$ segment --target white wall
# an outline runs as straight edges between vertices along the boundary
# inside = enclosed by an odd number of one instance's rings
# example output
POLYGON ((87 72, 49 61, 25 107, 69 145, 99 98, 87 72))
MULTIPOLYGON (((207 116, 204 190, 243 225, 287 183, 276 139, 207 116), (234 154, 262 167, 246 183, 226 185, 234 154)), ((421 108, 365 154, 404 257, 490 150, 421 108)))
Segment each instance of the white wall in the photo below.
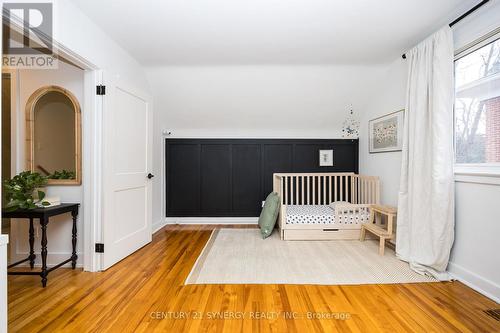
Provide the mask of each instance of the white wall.
MULTIPOLYGON (((172 137, 219 138, 223 137, 240 138, 341 138, 342 123, 349 114, 349 108, 352 104, 357 115, 373 92, 383 68, 379 66, 221 66, 209 67, 188 66, 184 67, 154 67, 146 69, 152 89, 155 107, 155 152, 161 151, 163 146, 161 131, 165 129, 172 131, 172 137)), ((163 206, 162 194, 163 187, 155 187, 154 222, 162 221, 164 216, 159 207, 163 206)), ((155 155, 155 170, 161 170, 162 161, 161 156, 155 155)))
POLYGON ((499 251, 500 219, 495 211, 500 201, 500 185, 496 185, 456 182, 456 205, 455 240, 448 269, 457 278, 500 302, 500 262, 498 256, 499 251))
POLYGON ((76 6, 71 1, 63 0, 54 0, 55 4, 54 9, 54 22, 55 26, 54 37, 56 41, 91 63, 104 72, 105 80, 107 74, 117 78, 123 78, 137 86, 139 90, 149 92, 149 86, 142 66, 111 38, 76 6))
MULTIPOLYGON (((25 108, 27 101, 33 92, 41 87, 49 85, 55 85, 63 87, 73 93, 81 105, 83 104, 83 89, 84 71, 60 61, 58 70, 19 70, 16 75, 17 89, 12 91, 19 102, 19 110, 11 110, 16 113, 17 125, 15 129, 17 139, 15 155, 16 165, 16 173, 26 170, 25 139, 26 141, 25 108)), ((51 218, 48 228, 48 236, 49 243, 47 260, 49 265, 56 264, 70 257, 72 249, 71 242, 72 219, 69 213, 61 216, 51 218)), ((26 219, 12 221, 11 230, 11 254, 10 263, 25 258, 29 252, 28 233, 28 224, 26 219)), ((65 202, 83 203, 83 186, 47 186, 47 197, 58 196, 65 202)), ((83 209, 80 209, 77 225, 78 230, 77 251, 79 256, 78 265, 82 265, 83 235, 83 209)), ((36 230, 35 251, 37 255, 36 264, 41 264, 40 249, 40 243, 41 235, 39 222, 35 221, 36 230)))
POLYGON ((159 124, 172 130, 174 136, 225 136, 318 137, 340 137, 342 122, 348 114, 351 102, 357 111, 372 91, 377 82, 376 76, 380 71, 380 67, 344 66, 222 66, 218 67, 171 67, 147 68, 148 76, 152 87, 156 107, 160 110, 157 120, 159 124))
MULTIPOLYGON (((500 267, 497 256, 499 249, 497 237, 500 233, 500 225, 498 215, 495 210, 496 205, 500 202, 500 186, 474 183, 456 182, 455 240, 448 269, 454 277, 499 302, 500 298, 500 267)), ((403 108, 405 104, 405 89, 407 82, 406 63, 398 58, 390 67, 385 80, 382 80, 377 92, 377 96, 371 104, 372 108, 367 109, 362 123, 364 127, 361 132, 360 145, 360 169, 362 173, 373 174, 381 176, 382 188, 382 202, 396 206, 399 184, 401 153, 368 154, 367 132, 366 128, 368 119, 403 108)), ((491 2, 454 27, 455 48, 458 49, 500 26, 498 19, 500 15, 500 2, 491 2)))
POLYGON ((392 112, 400 110, 405 108, 406 98, 407 68, 405 60, 399 58, 388 66, 380 79, 374 95, 363 111, 361 121, 359 145, 360 173, 367 175, 375 175, 380 177, 381 185, 381 203, 394 206, 397 206, 400 175, 401 155, 401 151, 393 152, 369 154, 368 129, 368 121, 392 112))

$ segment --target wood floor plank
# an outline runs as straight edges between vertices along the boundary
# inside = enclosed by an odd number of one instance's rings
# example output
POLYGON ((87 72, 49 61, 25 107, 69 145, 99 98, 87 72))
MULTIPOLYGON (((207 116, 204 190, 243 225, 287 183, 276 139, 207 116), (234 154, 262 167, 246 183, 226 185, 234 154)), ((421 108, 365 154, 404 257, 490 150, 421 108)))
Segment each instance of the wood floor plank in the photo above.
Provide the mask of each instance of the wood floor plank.
POLYGON ((182 226, 172 225, 164 228, 155 234, 151 243, 104 272, 96 273, 59 269, 50 274, 47 288, 41 289, 39 277, 21 276, 9 276, 9 332, 18 332, 235 332, 500 332, 500 323, 483 313, 485 309, 500 308, 498 304, 458 282, 409 284, 345 286, 285 285, 184 285, 184 281, 209 238, 213 229, 221 226, 182 226))

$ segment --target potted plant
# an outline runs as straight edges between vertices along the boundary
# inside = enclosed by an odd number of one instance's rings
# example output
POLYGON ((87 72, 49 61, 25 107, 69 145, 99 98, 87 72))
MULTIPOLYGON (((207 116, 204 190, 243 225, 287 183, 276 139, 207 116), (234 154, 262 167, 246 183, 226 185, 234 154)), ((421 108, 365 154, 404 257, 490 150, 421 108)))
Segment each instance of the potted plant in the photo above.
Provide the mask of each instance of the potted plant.
POLYGON ((43 200, 45 197, 45 192, 41 188, 47 184, 47 177, 44 176, 36 172, 25 171, 4 182, 4 191, 7 202, 5 209, 8 211, 13 211, 19 209, 33 209, 39 206, 50 206, 49 202, 43 200))

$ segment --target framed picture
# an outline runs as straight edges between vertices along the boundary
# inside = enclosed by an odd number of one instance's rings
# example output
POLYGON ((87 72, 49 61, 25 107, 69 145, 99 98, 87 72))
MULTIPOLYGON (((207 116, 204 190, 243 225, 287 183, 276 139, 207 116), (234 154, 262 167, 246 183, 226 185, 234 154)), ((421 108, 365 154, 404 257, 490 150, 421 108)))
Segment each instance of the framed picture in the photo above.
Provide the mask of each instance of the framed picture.
POLYGON ((319 150, 319 165, 322 166, 333 166, 333 150, 319 150))
POLYGON ((401 110, 373 119, 369 121, 369 153, 374 153, 396 151, 401 151, 402 147, 404 123, 404 110, 401 110))

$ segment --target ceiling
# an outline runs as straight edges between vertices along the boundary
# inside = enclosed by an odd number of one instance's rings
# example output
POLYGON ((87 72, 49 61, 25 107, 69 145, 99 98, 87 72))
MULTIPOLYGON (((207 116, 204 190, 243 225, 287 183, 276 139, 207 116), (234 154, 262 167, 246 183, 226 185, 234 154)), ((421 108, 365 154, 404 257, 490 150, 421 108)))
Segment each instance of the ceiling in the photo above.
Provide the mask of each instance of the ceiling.
POLYGON ((315 64, 376 64, 391 61, 441 26, 449 22, 476 4, 477 0, 277 0, 86 0, 71 0, 78 6, 116 41, 142 64, 148 66, 171 65, 315 64))

